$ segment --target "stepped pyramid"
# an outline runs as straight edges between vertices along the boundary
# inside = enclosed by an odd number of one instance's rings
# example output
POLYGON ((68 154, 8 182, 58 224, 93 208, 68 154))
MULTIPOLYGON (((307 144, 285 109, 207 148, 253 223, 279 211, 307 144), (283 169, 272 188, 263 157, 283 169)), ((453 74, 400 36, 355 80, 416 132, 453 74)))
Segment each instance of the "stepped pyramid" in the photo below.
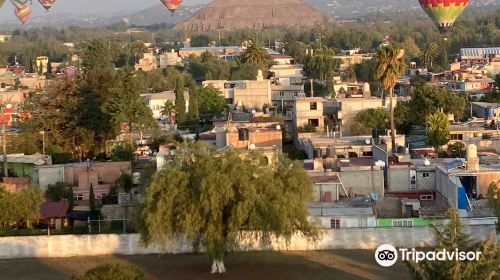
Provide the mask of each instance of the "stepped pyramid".
POLYGON ((216 0, 203 8, 187 20, 180 23, 175 27, 177 30, 194 31, 225 30, 244 29, 244 28, 259 29, 272 26, 286 26, 291 27, 314 26, 315 24, 327 22, 331 19, 314 7, 299 0, 263 0, 259 1, 251 0, 216 0))

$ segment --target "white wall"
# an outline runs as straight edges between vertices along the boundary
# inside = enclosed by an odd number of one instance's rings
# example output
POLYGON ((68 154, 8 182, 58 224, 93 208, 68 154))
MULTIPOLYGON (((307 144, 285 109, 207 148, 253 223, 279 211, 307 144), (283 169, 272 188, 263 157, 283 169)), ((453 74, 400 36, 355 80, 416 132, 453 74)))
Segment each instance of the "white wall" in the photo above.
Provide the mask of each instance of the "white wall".
MULTIPOLYGON (((7 237, 0 237, 0 259, 39 258, 52 258, 107 255, 115 254, 120 255, 134 255, 164 253, 191 253, 191 247, 188 243, 180 241, 165 245, 166 249, 162 251, 158 246, 143 247, 140 242, 139 234, 119 235, 112 234, 102 235, 71 235, 49 236, 7 237)), ((391 244, 397 247, 404 247, 409 248, 433 245, 434 236, 430 228, 370 228, 362 229, 349 229, 324 230, 316 243, 311 242, 303 237, 295 235, 287 247, 285 240, 273 240, 271 244, 264 244, 255 238, 247 237, 241 242, 240 249, 244 251, 253 250, 315 250, 348 249, 374 249, 383 244, 391 244)), ((484 240, 496 227, 491 225, 486 226, 482 225, 466 228, 467 233, 472 233, 475 240, 484 240)))

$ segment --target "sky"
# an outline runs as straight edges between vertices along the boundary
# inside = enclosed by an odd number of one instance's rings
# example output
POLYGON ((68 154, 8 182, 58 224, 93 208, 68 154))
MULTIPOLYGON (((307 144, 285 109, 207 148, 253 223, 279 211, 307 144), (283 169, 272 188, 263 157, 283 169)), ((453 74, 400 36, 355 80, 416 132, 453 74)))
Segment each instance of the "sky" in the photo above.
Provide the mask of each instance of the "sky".
MULTIPOLYGON (((55 5, 51 8, 50 13, 71 13, 75 14, 98 13, 109 13, 125 11, 133 11, 131 12, 139 11, 160 3, 160 0, 56 0, 55 5)), ((10 2, 10 0, 6 0, 6 2, 0 10, 0 21, 7 20, 16 19, 14 13, 14 7, 10 2)), ((44 14, 44 11, 39 4, 37 0, 30 0, 34 2, 32 6, 33 16, 39 16, 44 14)), ((209 0, 184 0, 183 5, 195 5, 209 2, 209 0)))

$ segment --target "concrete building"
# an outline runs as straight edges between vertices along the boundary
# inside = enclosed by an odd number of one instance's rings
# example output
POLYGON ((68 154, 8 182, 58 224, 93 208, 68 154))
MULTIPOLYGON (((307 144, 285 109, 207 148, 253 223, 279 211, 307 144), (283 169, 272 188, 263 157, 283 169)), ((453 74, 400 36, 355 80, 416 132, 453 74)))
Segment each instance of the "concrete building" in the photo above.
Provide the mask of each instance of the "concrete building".
POLYGON ((316 132, 325 132, 324 102, 327 100, 325 98, 313 97, 297 97, 295 99, 294 106, 292 111, 293 125, 295 134, 303 132, 305 127, 308 126, 315 128, 316 132))
POLYGON ((351 66, 358 64, 361 64, 363 61, 373 59, 374 54, 363 54, 355 53, 353 54, 349 54, 337 56, 334 56, 334 58, 342 60, 341 64, 340 69, 344 70, 351 66))
POLYGON ((241 49, 239 46, 221 46, 219 47, 185 47, 180 49, 178 53, 181 58, 184 59, 188 58, 190 55, 199 56, 206 52, 210 53, 214 56, 224 60, 235 60, 233 59, 240 55, 241 49))
POLYGON ((12 39, 12 35, 8 34, 0 34, 0 43, 4 43, 12 39))
MULTIPOLYGON (((161 113, 164 107, 165 102, 168 100, 175 102, 175 91, 166 91, 160 93, 142 94, 141 97, 143 98, 147 105, 151 110, 155 119, 165 119, 169 116, 163 116, 161 113)), ((189 93, 186 89, 184 92, 184 97, 186 104, 186 113, 188 112, 189 104, 189 93)))
POLYGON ((36 65, 37 69, 35 69, 35 73, 36 72, 43 75, 44 74, 48 72, 48 68, 49 58, 46 56, 40 56, 36 58, 36 65))
POLYGON ((371 98, 371 91, 370 86, 368 83, 364 82, 358 82, 354 83, 350 82, 338 82, 333 85, 334 92, 338 97, 357 98, 371 98))
POLYGON ((234 81, 216 80, 208 80, 203 82, 203 86, 211 85, 220 90, 223 94, 228 104, 230 104, 238 107, 253 110, 262 111, 264 107, 271 105, 272 90, 271 89, 271 80, 267 80, 263 78, 261 70, 258 70, 257 80, 234 81))
POLYGON ((65 182, 64 169, 65 171, 64 165, 48 165, 44 166, 34 166, 32 174, 33 183, 41 188, 41 190, 45 192, 49 185, 53 185, 60 182, 65 182))
POLYGON ((477 146, 480 152, 486 150, 492 150, 500 153, 500 130, 497 129, 497 125, 495 124, 492 125, 491 121, 486 122, 481 120, 480 122, 471 122, 463 124, 457 125, 452 125, 450 128, 450 144, 460 142, 466 145, 473 144, 477 146))
POLYGON ((72 186, 75 198, 75 200, 88 200, 89 196, 90 184, 93 188, 95 197, 99 199, 109 193, 110 188, 121 175, 123 173, 131 174, 131 162, 86 162, 80 163, 68 164, 64 166, 64 182, 67 184, 72 186))
POLYGON ((448 89, 452 91, 467 92, 472 92, 470 93, 489 91, 494 88, 495 82, 493 79, 489 78, 483 78, 479 79, 456 80, 448 81, 448 89))
POLYGON ((139 60, 139 62, 135 64, 135 70, 138 71, 149 72, 154 70, 158 68, 157 61, 157 60, 153 52, 148 52, 150 53, 144 53, 143 58, 139 60))
POLYGON ((168 66, 172 66, 176 65, 181 62, 181 57, 173 49, 168 52, 158 54, 157 57, 157 66, 162 69, 164 69, 168 66))
POLYGON ((493 58, 500 56, 500 47, 492 47, 490 48, 460 48, 460 59, 462 64, 466 66, 472 66, 476 64, 486 64, 493 58))
POLYGON ((473 115, 475 117, 491 120, 493 119, 496 120, 500 119, 500 104, 498 103, 476 102, 471 102, 473 115))

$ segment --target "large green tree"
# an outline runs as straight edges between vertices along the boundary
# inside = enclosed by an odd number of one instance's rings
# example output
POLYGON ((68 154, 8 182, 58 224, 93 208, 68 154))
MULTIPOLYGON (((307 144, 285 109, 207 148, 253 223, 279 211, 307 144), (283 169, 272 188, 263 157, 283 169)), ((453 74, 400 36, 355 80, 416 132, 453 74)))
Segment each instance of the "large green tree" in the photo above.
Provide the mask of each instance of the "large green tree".
POLYGON ((21 226, 25 225, 31 227, 32 222, 39 218, 39 214, 40 206, 43 200, 41 191, 39 187, 31 186, 26 189, 16 193, 8 193, 4 188, 0 188, 0 227, 4 229, 10 229, 14 226, 21 226))
POLYGON ((304 70, 309 78, 317 79, 322 80, 330 80, 333 78, 334 74, 338 72, 341 64, 341 60, 334 57, 334 50, 327 48, 322 48, 314 51, 312 55, 310 54, 306 56, 304 60, 305 64, 304 66, 304 70))
POLYGON ((436 60, 440 57, 441 53, 441 47, 435 42, 429 42, 420 53, 419 56, 420 61, 425 65, 431 69, 433 68, 433 65, 436 60))
POLYGON ((433 261, 425 260, 418 263, 408 262, 414 280, 432 280, 436 279, 451 280, 457 280, 480 279, 489 280, 498 279, 500 275, 500 249, 493 234, 488 239, 479 243, 472 242, 471 237, 464 232, 464 225, 456 208, 451 208, 448 213, 449 222, 441 228, 435 226, 431 226, 434 233, 436 244, 435 250, 440 251, 444 249, 448 252, 452 252, 456 250, 463 251, 481 252, 479 261, 457 261, 453 260, 439 261, 433 261))
POLYGON ((384 131, 388 127, 389 113, 382 108, 377 108, 375 109, 368 109, 361 111, 357 113, 352 124, 351 123, 350 131, 352 135, 371 135, 372 129, 376 128, 384 131))
POLYGON ((217 116, 221 114, 224 110, 226 106, 225 99, 221 91, 216 88, 212 85, 207 85, 199 88, 198 93, 198 97, 199 111, 201 115, 205 117, 210 116, 217 116))
POLYGON ((119 126, 125 122, 129 128, 129 133, 133 131, 139 131, 156 127, 156 123, 153 117, 150 109, 143 100, 140 95, 144 90, 141 84, 137 82, 137 78, 130 69, 122 69, 119 73, 119 86, 113 89, 114 94, 104 105, 105 112, 109 114, 114 123, 119 126))
POLYGON ((376 58, 378 63, 376 70, 376 78, 380 80, 385 90, 389 93, 390 105, 390 124, 391 134, 392 150, 395 151, 396 147, 395 137, 396 135, 394 117, 394 89, 397 79, 404 73, 405 67, 404 50, 400 49, 393 45, 389 45, 378 49, 376 54, 376 58))
POLYGON ((427 144, 434 147, 438 150, 442 146, 448 143, 450 139, 450 126, 447 115, 441 111, 437 111, 427 117, 427 144))
POLYGON ((271 62, 271 58, 265 49, 261 40, 255 38, 251 40, 249 45, 245 51, 241 55, 241 61, 244 63, 248 63, 253 65, 257 67, 261 70, 267 70, 271 62))
POLYGON ((200 144, 186 144, 176 151, 176 156, 155 177, 147 190, 144 203, 138 223, 138 227, 143 241, 164 246, 168 241, 185 240, 192 243, 194 250, 204 249, 213 261, 212 272, 225 273, 223 261, 225 253, 237 247, 243 231, 263 241, 273 237, 283 237, 288 240, 298 231, 308 237, 315 238, 317 233, 314 226, 309 222, 306 204, 312 197, 312 185, 301 164, 280 156, 274 159, 270 166, 261 153, 255 152, 244 155, 235 150, 219 154, 207 146, 200 144))
POLYGON ((176 81, 175 100, 175 104, 176 110, 175 108, 176 115, 175 115, 177 123, 182 124, 184 124, 187 118, 186 115, 186 103, 184 95, 184 79, 182 76, 178 76, 176 81))
POLYGON ((189 86, 189 99, 188 114, 187 119, 192 122, 196 122, 200 119, 198 99, 198 87, 195 81, 190 81, 189 86))

